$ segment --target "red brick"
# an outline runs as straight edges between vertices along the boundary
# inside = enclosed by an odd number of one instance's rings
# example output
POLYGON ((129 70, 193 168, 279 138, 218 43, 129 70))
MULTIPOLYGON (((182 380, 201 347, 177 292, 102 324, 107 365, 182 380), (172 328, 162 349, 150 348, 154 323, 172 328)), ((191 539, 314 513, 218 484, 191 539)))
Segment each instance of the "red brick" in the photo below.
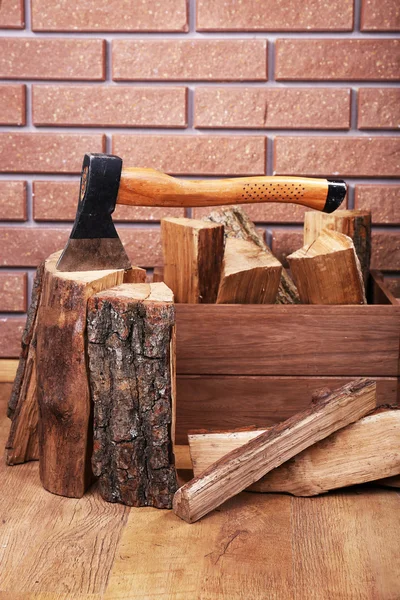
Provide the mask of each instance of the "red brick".
POLYGON ((197 7, 197 29, 201 31, 337 31, 351 31, 353 27, 353 4, 351 0, 338 0, 333 3, 327 3, 322 0, 271 0, 243 0, 239 2, 235 0, 198 0, 197 7))
POLYGON ((0 181, 0 220, 7 221, 11 220, 18 221, 26 221, 27 217, 26 204, 26 181, 0 181))
MULTIPOLYGON (((78 200, 79 190, 79 181, 41 181, 33 181, 33 216, 36 221, 73 221, 75 218, 78 200)), ((113 215, 114 222, 121 221, 158 221, 165 216, 184 217, 184 208, 162 208, 130 206, 117 205, 116 209, 113 215)))
POLYGON ((392 137, 306 137, 302 136, 290 137, 277 136, 275 140, 275 152, 274 173, 279 174, 307 176, 356 177, 397 177, 400 169, 400 138, 392 137))
POLYGON ((265 151, 265 138, 258 136, 220 136, 164 135, 139 135, 119 134, 113 136, 113 152, 122 158, 127 166, 159 169, 168 173, 178 175, 259 175, 265 173, 266 158, 265 151))
POLYGON ((400 89, 396 88, 360 88, 358 98, 358 129, 400 129, 400 89))
POLYGON ((392 39, 279 39, 276 43, 276 64, 275 75, 277 80, 363 80, 367 81, 382 80, 397 80, 399 76, 400 40, 392 39))
MULTIPOLYGON (((273 203, 264 203, 256 204, 252 203, 248 204, 240 205, 241 207, 252 221, 258 223, 304 223, 304 213, 310 209, 295 204, 273 203)), ((193 218, 200 219, 209 214, 214 209, 211 207, 203 207, 199 208, 194 208, 192 214, 193 218)), ((343 208, 347 207, 343 204, 343 208)))
POLYGON ((400 6, 398 0, 363 0, 362 4, 361 19, 361 31, 400 31, 400 6))
POLYGON ((26 124, 26 108, 25 103, 26 85, 0 85, 0 125, 17 125, 21 126, 26 124))
POLYGON ((72 2, 68 0, 32 0, 32 30, 37 31, 118 31, 122 32, 147 31, 183 32, 188 30, 187 21, 187 0, 160 0, 156 2, 152 0, 130 0, 122 2, 117 0, 85 0, 85 2, 72 2))
POLYGON ((87 126, 148 127, 187 127, 186 111, 187 91, 185 87, 141 87, 119 86, 107 87, 101 86, 65 85, 59 86, 33 85, 33 120, 35 125, 87 126))
MULTIPOLYGON (((67 227, 32 227, 28 228, 16 227, 0 227, 0 266, 9 266, 36 267, 40 261, 46 258, 52 253, 64 247, 71 232, 71 226, 67 227)), ((137 266, 146 267, 162 264, 162 256, 160 242, 160 232, 158 228, 152 228, 141 229, 133 227, 121 227, 117 230, 125 246, 133 264, 137 266)))
POLYGON ((371 269, 376 269, 384 271, 400 271, 400 233, 387 231, 385 232, 380 232, 372 231, 372 246, 371 269))
POLYGON ((221 81, 244 80, 265 80, 267 76, 267 54, 266 49, 267 41, 259 39, 234 40, 232 39, 158 40, 116 39, 113 43, 113 80, 142 80, 146 81, 175 80, 217 80, 221 81))
POLYGON ((20 342, 23 330, 25 326, 26 317, 0 317, 0 358, 18 358, 20 353, 21 347, 20 342))
POLYGON ((350 89, 318 88, 278 88, 274 89, 249 87, 200 87, 196 89, 195 102, 195 128, 246 128, 265 129, 272 128, 303 129, 348 129, 350 125, 350 89))
POLYGON ((7 37, 0 40, 0 77, 6 79, 39 79, 94 80, 105 80, 105 40, 95 39, 61 38, 17 38, 7 37))
POLYGON ((0 171, 5 172, 50 173, 80 173, 83 157, 86 152, 103 152, 105 148, 105 137, 101 134, 20 133, 0 133, 0 171))
POLYGON ((274 230, 272 233, 272 252, 285 267, 288 267, 287 256, 299 249, 303 246, 303 232, 300 230, 274 230))
POLYGON ((0 28, 5 29, 24 29, 24 4, 23 0, 2 0, 0 3, 0 28))
POLYGON ((356 185, 355 190, 355 209, 371 210, 372 218, 372 222, 378 224, 385 224, 400 225, 400 185, 383 185, 378 184, 374 185, 356 185))
POLYGON ((25 312, 27 308, 27 274, 19 272, 18 273, 0 272, 0 312, 25 312))

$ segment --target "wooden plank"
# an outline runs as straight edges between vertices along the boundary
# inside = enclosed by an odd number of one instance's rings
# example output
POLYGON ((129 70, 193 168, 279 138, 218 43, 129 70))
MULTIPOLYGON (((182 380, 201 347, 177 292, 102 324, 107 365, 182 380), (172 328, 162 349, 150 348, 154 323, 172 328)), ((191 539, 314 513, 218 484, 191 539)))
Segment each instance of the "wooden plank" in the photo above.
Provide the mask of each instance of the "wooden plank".
MULTIPOLYGON (((28 463, 13 467, 6 467, 3 457, 0 463, 0 521, 2 525, 0 532, 0 589, 5 599, 17 600, 20 594, 22 599, 65 600, 96 597, 100 598, 105 589, 118 541, 128 515, 128 509, 122 505, 105 503, 93 488, 80 500, 64 498, 46 492, 40 484, 38 463, 28 463)), ((6 407, 12 384, 1 384, 0 389, 0 445, 4 446, 9 428, 9 421, 6 417, 6 407)))
MULTIPOLYGON (((251 426, 261 427, 268 426, 286 419, 309 405, 313 392, 324 387, 335 389, 351 381, 351 377, 285 377, 251 376, 196 376, 182 375, 177 377, 177 406, 176 439, 177 444, 187 444, 187 432, 192 429, 226 429, 251 426)), ((379 378, 377 382, 377 404, 388 404, 393 405, 397 404, 398 382, 397 378, 379 378)))
POLYGON ((395 492, 383 495, 377 490, 365 486, 357 491, 350 491, 342 493, 331 493, 314 500, 298 498, 293 499, 291 513, 293 532, 293 565, 296 582, 296 599, 319 600, 327 600, 347 598, 372 599, 399 599, 400 581, 400 547, 399 526, 400 496, 395 492))
POLYGON ((298 375, 365 376, 397 376, 399 371, 398 365, 400 340, 400 306, 322 306, 216 305, 190 305, 178 304, 176 308, 177 320, 177 374, 184 374, 298 375), (216 323, 219 329, 216 335, 216 323))
POLYGON ((2 359, 0 362, 0 383, 13 382, 15 377, 19 361, 18 359, 2 359))

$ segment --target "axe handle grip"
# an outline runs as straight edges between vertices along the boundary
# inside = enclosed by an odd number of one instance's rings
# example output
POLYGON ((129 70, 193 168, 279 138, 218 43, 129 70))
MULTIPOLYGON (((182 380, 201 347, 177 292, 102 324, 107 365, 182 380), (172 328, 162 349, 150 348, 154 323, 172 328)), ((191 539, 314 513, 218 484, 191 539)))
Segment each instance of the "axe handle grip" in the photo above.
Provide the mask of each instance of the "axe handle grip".
POLYGON ((122 170, 117 203, 136 206, 171 207, 194 207, 269 202, 292 203, 302 205, 317 210, 328 212, 332 212, 340 205, 346 194, 346 184, 340 180, 336 182, 325 179, 278 176, 266 176, 211 180, 187 180, 175 178, 153 169, 126 168, 122 170))

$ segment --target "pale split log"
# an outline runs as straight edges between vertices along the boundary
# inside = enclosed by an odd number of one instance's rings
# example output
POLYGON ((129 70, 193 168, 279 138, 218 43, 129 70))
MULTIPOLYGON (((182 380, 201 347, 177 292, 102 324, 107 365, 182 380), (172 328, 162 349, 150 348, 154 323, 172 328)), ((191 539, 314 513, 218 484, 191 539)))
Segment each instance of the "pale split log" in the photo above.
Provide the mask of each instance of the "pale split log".
POLYGON ((86 326, 87 301, 93 294, 123 282, 124 270, 115 270, 84 272, 60 272, 55 268, 60 253, 54 253, 45 262, 42 293, 37 330, 37 389, 39 408, 39 437, 40 475, 43 486, 52 493, 70 497, 81 497, 92 480, 90 461, 92 442, 91 422, 92 414, 87 367, 86 347, 87 343, 86 326))
POLYGON ((347 236, 332 230, 324 229, 318 238, 309 245, 305 246, 287 257, 293 277, 297 285, 302 303, 307 304, 335 304, 339 305, 352 304, 366 304, 365 292, 363 280, 359 261, 356 254, 352 240, 347 236))
MULTIPOLYGON (((240 206, 231 206, 214 210, 202 220, 213 222, 224 225, 226 238, 233 238, 246 240, 254 243, 269 256, 274 257, 271 250, 262 237, 257 231, 254 225, 245 212, 240 206)), ((292 304, 299 303, 300 299, 295 285, 285 269, 282 267, 281 277, 276 300, 276 304, 292 304)))
POLYGON ((304 245, 308 245, 315 241, 319 236, 323 229, 330 229, 346 235, 352 239, 358 259, 359 259, 365 285, 367 284, 369 274, 371 254, 371 211, 353 209, 355 210, 338 210, 330 214, 317 211, 310 211, 305 213, 304 226, 304 245))
POLYGON ((203 473, 186 484, 177 491, 174 498, 174 513, 189 523, 195 522, 228 499, 237 494, 283 463, 332 433, 356 421, 374 409, 376 405, 376 383, 368 379, 358 379, 338 389, 326 397, 313 404, 307 409, 280 423, 226 455, 206 469, 203 473))
POLYGON ((175 301, 181 303, 215 303, 217 296, 220 279, 224 249, 224 226, 198 220, 186 218, 171 218, 161 219, 161 232, 164 263, 164 281, 174 294, 175 301))
POLYGON ((38 413, 36 391, 36 334, 38 318, 38 309, 41 297, 44 267, 44 261, 37 269, 33 285, 31 301, 28 311, 26 324, 21 340, 21 353, 12 391, 8 406, 8 415, 12 421, 6 447, 6 461, 8 465, 14 465, 39 458, 38 438, 38 413))
POLYGON ((172 442, 174 425, 175 371, 175 340, 174 331, 175 315, 172 291, 163 283, 148 284, 124 284, 93 296, 89 301, 88 316, 88 348, 91 392, 94 403, 94 447, 92 462, 94 474, 99 477, 100 493, 105 500, 135 506, 153 506, 159 508, 171 508, 173 495, 177 488, 172 442))
MULTIPOLYGON (((389 409, 365 417, 319 441, 263 477, 247 489, 258 492, 284 492, 299 496, 313 496, 335 489, 372 481, 400 474, 400 409, 389 409)), ((240 430, 213 432, 191 432, 188 436, 194 475, 198 476, 213 463, 268 429, 242 429, 240 430)))
POLYGON ((271 304, 275 302, 281 277, 282 267, 277 259, 263 250, 253 242, 249 240, 227 238, 226 242, 221 277, 217 299, 217 304, 237 303, 242 304, 271 304))

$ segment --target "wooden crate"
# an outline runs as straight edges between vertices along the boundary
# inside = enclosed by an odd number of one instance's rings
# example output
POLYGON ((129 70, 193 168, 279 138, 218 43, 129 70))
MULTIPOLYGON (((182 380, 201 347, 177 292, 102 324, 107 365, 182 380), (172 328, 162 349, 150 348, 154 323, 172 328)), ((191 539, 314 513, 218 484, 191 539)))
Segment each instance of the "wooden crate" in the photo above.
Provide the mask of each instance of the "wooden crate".
POLYGON ((387 290, 379 273, 372 273, 369 294, 371 304, 363 306, 257 305, 199 305, 177 304, 177 403, 176 444, 186 444, 188 429, 237 427, 251 425, 264 426, 283 420, 307 406, 314 390, 326 386, 335 388, 355 378, 363 376, 377 379, 378 404, 396 404, 399 399, 400 307, 395 297, 387 290))

